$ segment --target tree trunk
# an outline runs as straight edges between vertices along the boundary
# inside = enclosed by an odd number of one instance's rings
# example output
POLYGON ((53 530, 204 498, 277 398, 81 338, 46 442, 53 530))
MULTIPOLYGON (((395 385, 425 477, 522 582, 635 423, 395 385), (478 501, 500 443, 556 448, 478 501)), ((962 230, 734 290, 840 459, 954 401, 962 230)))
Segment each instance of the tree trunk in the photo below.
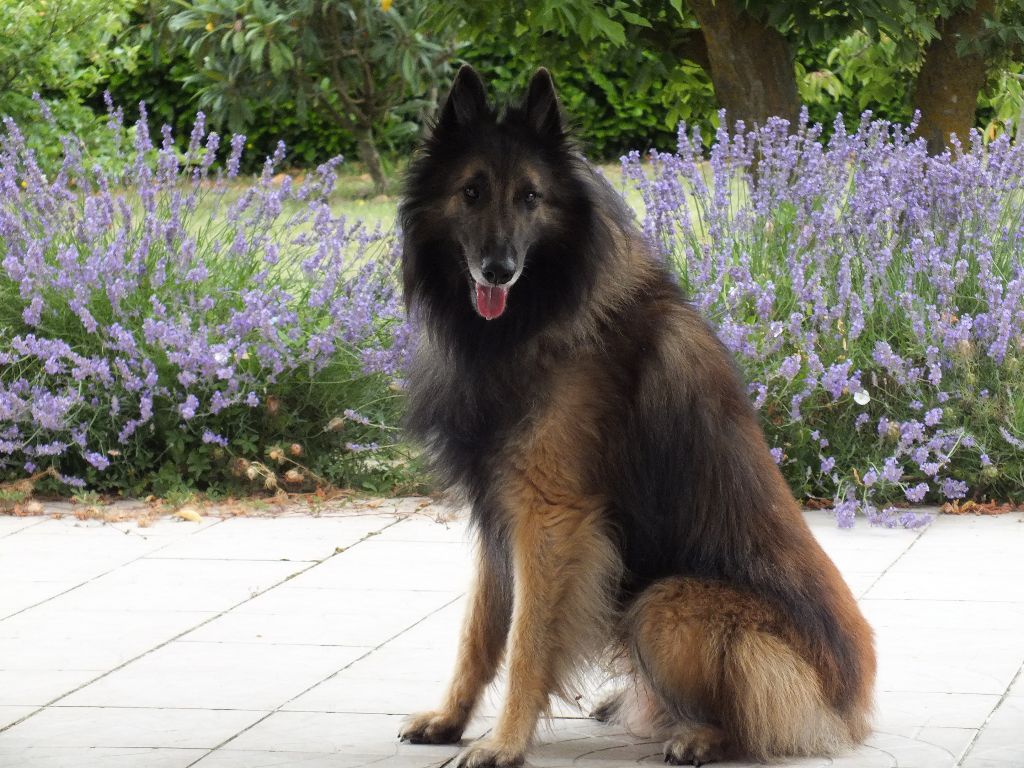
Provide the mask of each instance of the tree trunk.
POLYGON ((946 19, 940 19, 937 25, 939 36, 927 45, 923 64, 916 80, 914 102, 921 115, 917 133, 926 139, 929 152, 936 155, 945 149, 951 134, 955 134, 962 140, 966 139, 975 123, 975 116, 978 95, 987 77, 988 63, 982 55, 975 53, 960 55, 956 52, 959 40, 974 40, 984 31, 984 18, 993 16, 994 0, 977 0, 972 7, 964 7, 946 19))
POLYGON ((689 5, 698 22, 706 44, 710 76, 719 102, 726 110, 729 123, 742 119, 748 128, 765 124, 769 117, 778 116, 788 120, 794 126, 799 116, 800 104, 790 46, 781 33, 743 11, 738 0, 690 0, 689 5))
POLYGON ((376 147, 372 129, 359 129, 356 134, 358 155, 360 160, 373 180, 375 194, 382 194, 385 190, 386 181, 380 157, 376 147))

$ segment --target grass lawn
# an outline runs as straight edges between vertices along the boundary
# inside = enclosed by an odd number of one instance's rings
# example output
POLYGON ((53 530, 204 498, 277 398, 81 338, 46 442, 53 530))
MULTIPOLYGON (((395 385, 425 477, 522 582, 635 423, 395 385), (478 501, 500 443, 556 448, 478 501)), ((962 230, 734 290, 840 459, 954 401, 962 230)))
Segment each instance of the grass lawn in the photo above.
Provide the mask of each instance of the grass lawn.
MULTIPOLYGON (((337 185, 331 200, 331 207, 335 214, 364 220, 371 227, 379 222, 386 229, 393 227, 401 188, 402 169, 396 169, 389 179, 385 194, 376 195, 370 178, 357 163, 345 163, 340 169, 337 185)), ((615 188, 624 193, 627 201, 639 217, 643 211, 643 205, 639 194, 635 189, 624 190, 621 168, 619 162, 599 163, 599 169, 615 188)))

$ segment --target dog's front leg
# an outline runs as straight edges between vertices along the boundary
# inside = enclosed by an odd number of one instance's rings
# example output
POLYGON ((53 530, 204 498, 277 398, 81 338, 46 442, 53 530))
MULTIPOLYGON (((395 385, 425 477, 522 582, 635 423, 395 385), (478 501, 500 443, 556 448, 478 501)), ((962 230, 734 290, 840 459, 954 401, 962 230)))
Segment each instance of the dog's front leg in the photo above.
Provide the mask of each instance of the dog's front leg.
POLYGON ((493 679, 500 663, 507 637, 511 613, 511 586, 508 568, 502 560, 504 553, 487 552, 481 541, 476 575, 463 625, 455 671, 441 707, 437 710, 413 715, 398 734, 402 740, 417 743, 442 744, 458 742, 473 711, 486 687, 493 679))
POLYGON ((493 732, 466 749, 459 759, 459 768, 505 768, 522 764, 540 714, 546 710, 551 693, 563 693, 567 673, 606 636, 610 589, 619 571, 617 553, 600 526, 600 520, 577 507, 556 506, 534 507, 515 520, 513 539, 514 600, 508 652, 508 685, 505 703, 493 732))

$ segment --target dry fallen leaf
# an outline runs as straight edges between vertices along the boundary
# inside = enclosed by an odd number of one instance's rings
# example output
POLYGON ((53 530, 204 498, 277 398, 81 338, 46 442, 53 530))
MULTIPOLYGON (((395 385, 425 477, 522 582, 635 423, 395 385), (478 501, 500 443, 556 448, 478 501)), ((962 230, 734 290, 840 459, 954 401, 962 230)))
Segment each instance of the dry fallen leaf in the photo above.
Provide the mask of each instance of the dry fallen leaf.
POLYGON ((185 505, 174 512, 175 516, 179 518, 187 521, 199 523, 203 519, 200 513, 193 505, 185 505))
POLYGON ((1015 505, 1007 503, 1000 504, 994 501, 990 501, 979 503, 972 500, 962 502, 954 500, 948 502, 941 507, 941 511, 946 514, 959 515, 971 514, 978 515, 1000 515, 1015 511, 1017 508, 1015 505))

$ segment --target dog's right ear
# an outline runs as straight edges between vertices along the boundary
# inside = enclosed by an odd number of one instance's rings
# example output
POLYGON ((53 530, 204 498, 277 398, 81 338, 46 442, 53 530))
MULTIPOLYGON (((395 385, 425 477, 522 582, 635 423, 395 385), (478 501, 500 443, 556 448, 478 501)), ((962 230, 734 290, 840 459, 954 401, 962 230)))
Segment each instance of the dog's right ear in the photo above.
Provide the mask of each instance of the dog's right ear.
POLYGON ((470 65, 463 65, 458 71, 444 105, 438 125, 439 129, 457 129, 468 125, 487 112, 485 87, 478 73, 470 65))

